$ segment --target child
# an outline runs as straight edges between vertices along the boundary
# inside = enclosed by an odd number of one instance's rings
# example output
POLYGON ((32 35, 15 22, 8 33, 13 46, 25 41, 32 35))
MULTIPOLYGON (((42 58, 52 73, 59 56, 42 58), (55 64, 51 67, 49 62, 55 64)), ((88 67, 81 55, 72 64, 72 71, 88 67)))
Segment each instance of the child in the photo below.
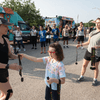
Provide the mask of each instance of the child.
POLYGON ((20 57, 24 57, 32 61, 37 62, 44 62, 44 64, 46 64, 45 80, 46 85, 45 100, 50 100, 51 96, 50 95, 50 86, 49 86, 51 83, 52 92, 52 96, 53 100, 57 100, 58 95, 57 92, 57 84, 59 84, 59 79, 61 80, 61 84, 64 84, 65 82, 65 78, 66 76, 63 62, 62 61, 64 58, 63 51, 61 45, 57 43, 52 43, 54 44, 50 44, 49 49, 48 51, 49 55, 48 57, 38 58, 34 57, 24 54, 18 54, 22 56, 20 57), (47 80, 47 77, 49 77, 49 80, 47 80))

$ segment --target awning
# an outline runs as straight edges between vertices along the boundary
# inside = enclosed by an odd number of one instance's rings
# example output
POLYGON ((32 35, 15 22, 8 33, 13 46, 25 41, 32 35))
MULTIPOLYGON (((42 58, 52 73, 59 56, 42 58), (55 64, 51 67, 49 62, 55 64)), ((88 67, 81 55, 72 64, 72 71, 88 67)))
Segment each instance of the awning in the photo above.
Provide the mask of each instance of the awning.
POLYGON ((4 10, 6 14, 14 14, 13 10, 10 8, 3 7, 4 10))

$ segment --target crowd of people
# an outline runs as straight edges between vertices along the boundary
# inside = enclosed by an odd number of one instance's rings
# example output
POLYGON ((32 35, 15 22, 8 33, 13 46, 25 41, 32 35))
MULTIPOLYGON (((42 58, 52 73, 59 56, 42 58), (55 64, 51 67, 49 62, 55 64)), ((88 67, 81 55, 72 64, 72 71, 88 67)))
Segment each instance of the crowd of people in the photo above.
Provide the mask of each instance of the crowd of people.
MULTIPOLYGON (((54 99, 52 100, 57 100, 59 94, 58 93, 57 84, 64 84, 66 75, 65 72, 64 63, 62 62, 64 58, 63 50, 61 45, 59 44, 59 40, 60 32, 58 28, 56 28, 56 24, 53 25, 53 29, 49 26, 48 25, 44 30, 42 25, 40 25, 40 29, 38 33, 34 26, 33 25, 30 33, 31 37, 32 49, 37 49, 37 41, 38 35, 41 45, 41 53, 40 51, 41 55, 43 52, 46 53, 46 46, 49 42, 49 47, 47 53, 48 51, 49 55, 50 56, 46 57, 39 58, 28 55, 24 53, 20 53, 17 55, 15 55, 11 48, 9 40, 5 36, 7 33, 8 29, 8 25, 13 25, 6 20, 2 18, 0 18, 0 23, 1 21, 0 28, 0 55, 1 53, 0 60, 0 92, 1 90, 0 100, 5 100, 7 97, 8 93, 10 93, 9 98, 12 96, 13 92, 9 82, 9 74, 8 69, 19 70, 21 70, 22 69, 20 65, 14 63, 12 64, 8 64, 9 58, 16 59, 18 59, 18 55, 20 55, 21 60, 24 57, 34 62, 44 62, 42 63, 46 64, 45 81, 46 85, 45 100, 49 100, 52 98, 54 99), (53 43, 51 43, 51 39, 53 35, 53 43), (51 91, 52 89, 52 96, 50 95, 51 91), (50 89, 50 85, 51 83, 51 87, 50 89), (49 77, 49 79, 46 78, 49 77)), ((82 22, 81 21, 79 26, 72 29, 66 24, 64 28, 62 30, 63 44, 63 48, 67 47, 68 49, 69 47, 68 40, 72 38, 72 40, 75 42, 77 39, 78 43, 76 46, 77 48, 80 47, 83 49, 83 46, 88 45, 88 47, 86 53, 84 57, 81 74, 79 78, 78 77, 77 82, 80 82, 84 80, 84 75, 86 71, 87 66, 91 59, 91 49, 93 46, 96 50, 95 64, 94 77, 92 85, 95 86, 97 85, 98 81, 97 82, 98 72, 99 72, 98 67, 100 59, 100 37, 99 39, 100 31, 100 18, 97 18, 95 22, 96 24, 96 30, 90 32, 88 41, 86 42, 84 42, 84 38, 86 37, 86 31, 84 27, 82 22), (73 33, 73 39, 72 36, 72 31, 73 33)), ((21 50, 20 43, 23 48, 24 52, 26 50, 24 46, 21 34, 23 34, 22 33, 19 26, 14 26, 14 29, 8 31, 13 34, 14 34, 14 41, 17 42, 19 49, 20 52, 21 50)))
MULTIPOLYGON (((30 41, 32 45, 32 48, 30 49, 37 49, 37 43, 39 43, 40 41, 41 45, 41 53, 40 51, 41 55, 43 52, 44 54, 48 51, 46 51, 46 47, 49 43, 49 46, 52 42, 53 40, 53 44, 55 42, 59 43, 60 40, 64 41, 63 42, 63 48, 67 47, 68 48, 69 48, 69 44, 68 41, 72 39, 72 41, 76 42, 77 39, 78 42, 76 43, 80 44, 84 43, 84 38, 85 40, 87 31, 82 22, 81 21, 79 26, 74 26, 76 27, 72 28, 71 25, 65 24, 65 25, 62 29, 62 31, 59 31, 59 28, 57 28, 55 23, 54 23, 52 28, 48 25, 45 26, 47 27, 42 27, 44 26, 40 25, 38 31, 35 26, 32 26, 30 33, 30 41)), ((17 42, 17 47, 18 51, 21 51, 21 45, 23 49, 23 51, 27 51, 26 50, 23 43, 22 35, 22 31, 21 31, 19 26, 14 25, 12 28, 13 29, 7 30, 9 31, 8 33, 8 37, 7 35, 8 39, 10 34, 14 34, 14 41, 17 42)), ((89 32, 93 31, 94 29, 92 25, 89 30, 89 32)), ((82 45, 80 48, 83 49, 82 45)))
MULTIPOLYGON (((69 48, 68 43, 68 42, 71 38, 74 42, 77 40, 79 45, 81 41, 83 44, 84 40, 84 37, 86 37, 86 31, 84 27, 82 22, 80 22, 80 26, 78 27, 74 26, 76 27, 72 28, 67 24, 63 27, 61 33, 59 30, 56 26, 56 24, 53 24, 53 28, 52 28, 48 25, 44 28, 41 24, 39 27, 39 31, 38 29, 37 31, 35 26, 32 26, 30 33, 30 39, 32 46, 31 50, 32 49, 37 49, 37 43, 39 43, 40 41, 41 45, 41 53, 40 51, 41 55, 43 52, 46 53, 46 46, 49 44, 50 45, 53 39, 53 42, 55 42, 59 43, 60 40, 63 40, 63 48, 67 47, 68 48, 69 48), (60 37, 60 34, 62 34, 62 37, 60 37)), ((10 33, 14 34, 14 41, 17 42, 18 50, 19 51, 21 51, 21 46, 23 47, 23 51, 27 51, 26 50, 23 43, 22 37, 22 33, 19 26, 14 25, 12 28, 12 30, 9 30, 8 36, 9 38, 9 34, 12 34, 10 33)), ((82 49, 84 48, 82 47, 81 47, 82 49)))

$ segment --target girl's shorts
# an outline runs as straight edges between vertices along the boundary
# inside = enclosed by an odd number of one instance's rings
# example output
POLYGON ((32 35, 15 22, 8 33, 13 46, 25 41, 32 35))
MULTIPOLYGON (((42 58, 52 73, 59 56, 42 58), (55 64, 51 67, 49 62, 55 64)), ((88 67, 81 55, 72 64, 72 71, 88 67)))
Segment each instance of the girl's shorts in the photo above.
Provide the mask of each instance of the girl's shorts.
MULTIPOLYGON (((50 88, 47 86, 46 87, 45 96, 45 100, 51 100, 50 88)), ((57 100, 58 95, 57 90, 52 90, 52 96, 53 100, 57 100)))

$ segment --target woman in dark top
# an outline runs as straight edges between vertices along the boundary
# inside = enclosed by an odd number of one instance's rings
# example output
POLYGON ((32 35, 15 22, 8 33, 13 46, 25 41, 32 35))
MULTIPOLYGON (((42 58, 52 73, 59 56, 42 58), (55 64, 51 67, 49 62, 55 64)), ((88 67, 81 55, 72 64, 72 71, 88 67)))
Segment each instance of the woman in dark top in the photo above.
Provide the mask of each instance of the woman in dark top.
POLYGON ((73 42, 76 38, 76 35, 77 27, 76 25, 73 29, 73 34, 74 32, 73 37, 73 42))
POLYGON ((18 65, 14 63, 12 64, 8 64, 9 57, 13 59, 17 59, 19 57, 16 55, 12 54, 10 47, 10 45, 9 40, 5 37, 2 35, 6 35, 8 30, 8 26, 6 25, 11 25, 11 23, 7 22, 8 21, 3 18, 0 18, 0 92, 1 90, 0 100, 5 100, 9 91, 10 95, 9 99, 12 95, 13 93, 13 92, 9 82, 9 76, 8 69, 18 70, 21 69, 21 66, 18 65))
POLYGON ((30 33, 31 35, 31 42, 33 46, 32 49, 34 49, 34 45, 36 50, 37 48, 37 33, 36 35, 37 32, 34 25, 33 27, 32 25, 32 29, 30 33))
POLYGON ((72 36, 72 28, 71 27, 67 28, 69 29, 69 37, 71 40, 72 36))
POLYGON ((51 38, 51 34, 50 27, 48 27, 46 33, 46 45, 49 43, 50 46, 51 40, 50 42, 51 38))

